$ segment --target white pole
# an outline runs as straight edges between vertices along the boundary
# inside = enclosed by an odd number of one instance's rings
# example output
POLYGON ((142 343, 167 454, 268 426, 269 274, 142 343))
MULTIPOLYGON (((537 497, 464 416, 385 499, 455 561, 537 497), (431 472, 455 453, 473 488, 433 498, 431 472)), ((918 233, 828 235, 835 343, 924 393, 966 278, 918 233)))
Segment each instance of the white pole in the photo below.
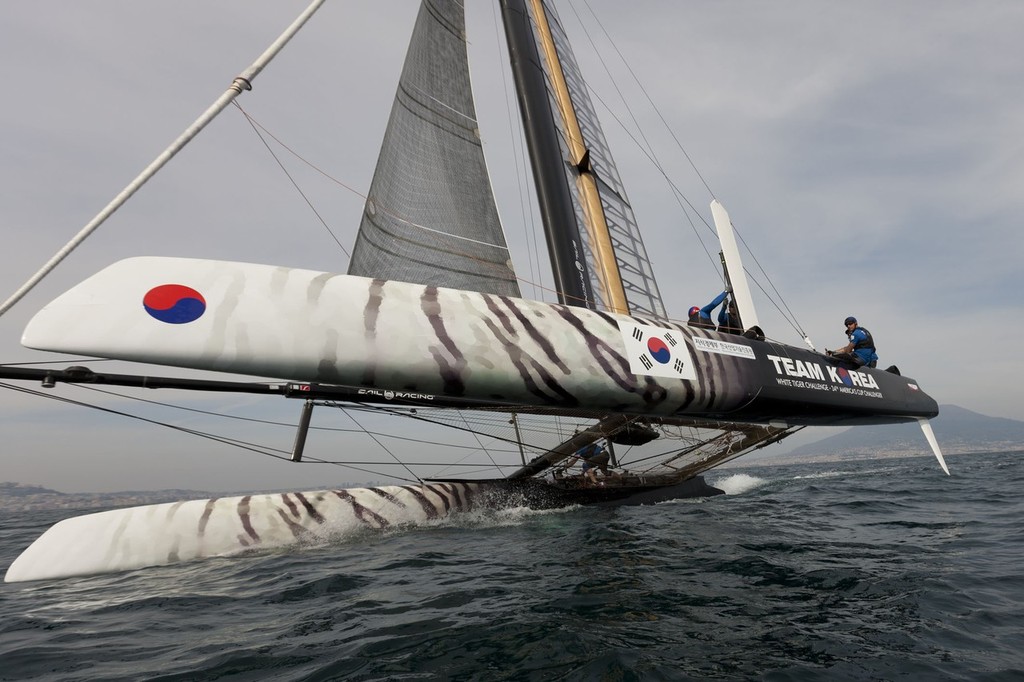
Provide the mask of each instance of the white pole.
POLYGON ((753 302, 749 285, 735 237, 732 223, 724 206, 716 199, 711 204, 712 214, 729 274, 729 279, 733 290, 732 294, 737 306, 740 318, 745 328, 760 325, 753 302))
POLYGON ((190 126, 76 235, 18 290, 0 306, 1 316, 30 291, 119 208, 242 92, 252 88, 251 82, 279 52, 326 0, 314 0, 306 9, 277 39, 263 54, 236 78, 225 92, 190 126))

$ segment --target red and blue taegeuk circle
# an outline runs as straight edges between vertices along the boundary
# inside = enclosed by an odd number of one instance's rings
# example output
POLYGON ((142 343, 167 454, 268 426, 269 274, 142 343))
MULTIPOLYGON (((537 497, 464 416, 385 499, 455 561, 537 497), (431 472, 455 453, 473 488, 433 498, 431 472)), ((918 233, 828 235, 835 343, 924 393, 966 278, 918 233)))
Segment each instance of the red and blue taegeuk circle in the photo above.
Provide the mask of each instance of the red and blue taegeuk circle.
POLYGON ((671 358, 671 352, 666 344, 661 338, 651 336, 648 340, 647 344, 648 352, 654 360, 662 364, 667 364, 671 358))
POLYGON ((159 321, 171 324, 183 324, 192 322, 200 318, 206 310, 206 302, 203 296, 196 290, 180 284, 165 284, 150 289, 143 298, 143 305, 148 314, 159 321))

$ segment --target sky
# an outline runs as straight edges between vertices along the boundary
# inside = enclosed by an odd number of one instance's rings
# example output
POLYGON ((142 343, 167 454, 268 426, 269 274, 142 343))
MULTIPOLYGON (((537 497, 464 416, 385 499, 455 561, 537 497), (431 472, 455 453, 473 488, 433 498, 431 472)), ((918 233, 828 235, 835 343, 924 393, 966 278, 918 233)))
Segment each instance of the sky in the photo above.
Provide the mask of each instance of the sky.
MULTIPOLYGON (((704 305, 721 289, 720 276, 668 185, 635 140, 646 139, 667 175, 709 222, 709 186, 729 214, 766 275, 818 350, 844 345, 842 319, 853 314, 875 335, 882 366, 896 365, 938 400, 989 415, 1024 420, 1022 264, 1024 257, 1024 67, 1017 42, 1024 31, 1024 4, 1016 2, 790 0, 786 2, 638 0, 575 0, 558 4, 601 116, 671 316, 682 320, 689 305, 704 305)), ((409 0, 330 2, 238 100, 250 115, 306 161, 278 151, 303 194, 296 190, 238 110, 231 107, 32 292, 0 319, 0 363, 68 360, 19 346, 20 333, 33 312, 64 290, 120 257, 167 255, 251 261, 342 273, 353 241, 418 4, 409 0)), ((277 0, 177 0, 171 3, 57 1, 0 5, 0 230, 0 299, 13 293, 206 108, 305 7, 305 2, 277 0)), ((213 490, 268 489, 366 479, 358 472, 305 468, 299 473, 278 462, 134 421, 3 390, 0 395, 0 479, 38 483, 69 492, 183 487, 213 490)), ((524 296, 544 298, 552 276, 531 251, 537 220, 522 198, 529 194, 499 17, 492 3, 477 1, 468 7, 468 33, 479 120, 498 205, 520 277, 524 296)), ((267 418, 295 423, 299 406, 248 398, 203 397, 188 402, 195 409, 249 408, 267 418)), ((770 337, 799 346, 801 337, 766 297, 754 295, 762 325, 770 337)), ((181 426, 206 424, 200 413, 176 417, 181 426)), ((273 436, 289 447, 289 428, 273 436)))

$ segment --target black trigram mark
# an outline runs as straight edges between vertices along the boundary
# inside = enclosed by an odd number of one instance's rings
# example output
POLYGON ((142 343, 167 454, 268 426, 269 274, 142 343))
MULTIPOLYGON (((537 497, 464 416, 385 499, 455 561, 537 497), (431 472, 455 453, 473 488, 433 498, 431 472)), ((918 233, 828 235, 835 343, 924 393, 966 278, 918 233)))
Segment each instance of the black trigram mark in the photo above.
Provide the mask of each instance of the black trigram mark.
POLYGON ((640 361, 648 371, 652 368, 653 364, 647 355, 640 355, 640 361))
POLYGON ((674 339, 670 333, 666 332, 664 335, 664 337, 668 342, 669 345, 674 347, 678 342, 674 339))
POLYGON ((674 363, 674 368, 678 373, 682 373, 685 366, 683 362, 681 360, 677 359, 676 359, 674 363))
POLYGON ((634 339, 638 341, 642 341, 644 336, 642 331, 638 328, 634 327, 632 335, 634 339))

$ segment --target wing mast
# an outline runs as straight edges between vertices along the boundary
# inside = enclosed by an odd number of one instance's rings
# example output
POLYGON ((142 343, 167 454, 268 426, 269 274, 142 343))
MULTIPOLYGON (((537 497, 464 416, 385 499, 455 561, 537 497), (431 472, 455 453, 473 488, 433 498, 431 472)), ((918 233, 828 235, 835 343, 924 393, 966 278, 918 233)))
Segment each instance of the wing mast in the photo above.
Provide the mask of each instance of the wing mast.
POLYGON ((524 0, 502 0, 502 11, 512 70, 542 218, 554 277, 560 303, 590 308, 597 307, 590 283, 589 269, 574 212, 572 196, 561 168, 562 162, 559 152, 558 129, 549 106, 544 74, 531 27, 529 14, 524 0))
POLYGON ((502 0, 513 71, 553 266, 561 291, 561 301, 605 311, 667 319, 647 253, 577 63, 562 24, 550 5, 542 0, 502 0), (549 202, 557 197, 558 205, 549 202))
POLYGON ((611 241, 607 223, 590 157, 569 91, 561 62, 556 49, 546 11, 542 0, 530 0, 535 21, 538 46, 544 54, 555 101, 567 137, 566 141, 570 155, 569 162, 577 171, 576 189, 584 210, 584 222, 590 238, 596 272, 606 304, 611 312, 626 314, 630 312, 611 241))

